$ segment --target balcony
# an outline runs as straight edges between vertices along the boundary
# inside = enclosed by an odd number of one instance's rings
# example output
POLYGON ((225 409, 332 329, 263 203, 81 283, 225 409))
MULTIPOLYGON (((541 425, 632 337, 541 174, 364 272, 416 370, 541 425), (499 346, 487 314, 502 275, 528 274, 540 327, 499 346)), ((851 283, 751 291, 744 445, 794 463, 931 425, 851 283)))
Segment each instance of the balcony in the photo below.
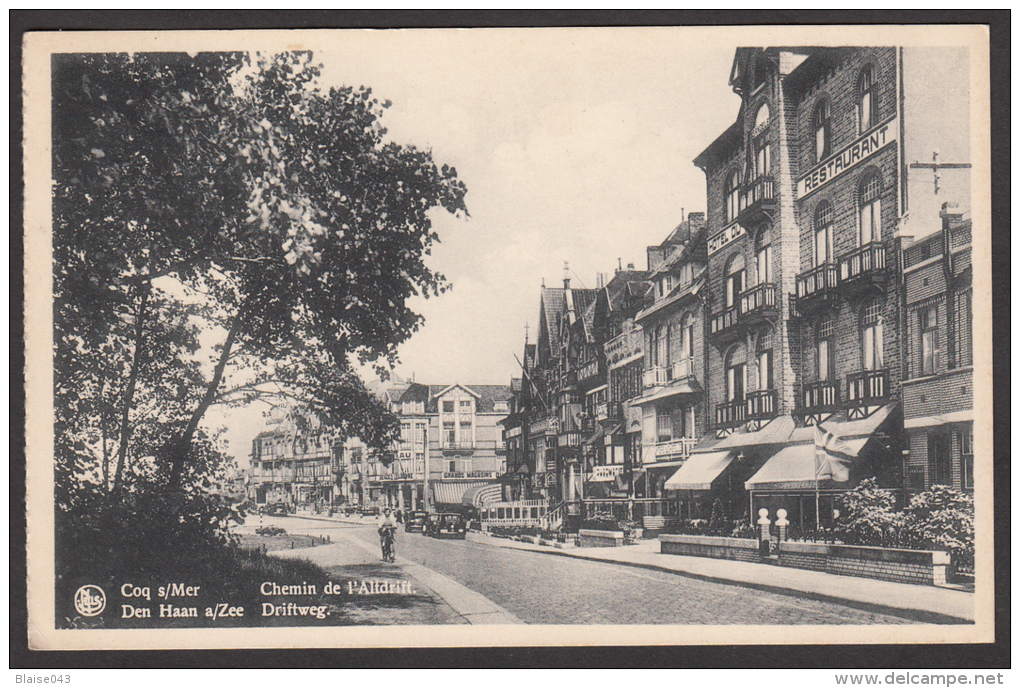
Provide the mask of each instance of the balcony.
POLYGON ((607 364, 611 369, 640 357, 643 355, 644 334, 642 328, 635 328, 616 337, 607 342, 604 347, 607 364))
POLYGON ((727 337, 736 335, 736 325, 738 321, 738 310, 735 305, 717 314, 712 316, 710 323, 710 335, 718 337, 727 337))
POLYGON ((739 308, 738 322, 747 324, 751 324, 761 321, 770 316, 774 316, 776 312, 776 286, 772 283, 761 283, 741 293, 738 300, 739 308))
POLYGON ((665 385, 671 380, 670 376, 671 372, 670 368, 666 367, 654 367, 647 370, 643 371, 643 384, 644 388, 648 388, 665 385))
POLYGON ((746 418, 749 420, 761 421, 770 420, 776 416, 776 405, 777 395, 775 390, 757 390, 759 391, 749 392, 746 397, 746 418))
POLYGON ((873 242, 860 247, 838 259, 840 286, 851 292, 861 291, 873 288, 883 288, 886 274, 886 255, 884 246, 879 242, 873 242))
POLYGON ((444 454, 459 453, 470 453, 474 451, 476 445, 472 442, 447 442, 442 444, 440 448, 444 454))
POLYGON ((889 401, 889 390, 888 369, 864 371, 847 375, 847 404, 848 414, 851 419, 866 417, 876 407, 883 405, 889 401))
POLYGON ((747 404, 745 398, 731 401, 718 404, 716 408, 716 426, 721 429, 734 428, 746 422, 747 404))
POLYGON ((828 381, 818 381, 813 383, 806 384, 803 389, 802 405, 805 415, 816 418, 821 415, 834 413, 839 409, 839 383, 828 381))
POLYGON ((693 359, 687 358, 682 358, 673 362, 670 366, 654 367, 643 372, 643 384, 644 388, 648 388, 667 385, 672 382, 685 380, 693 376, 694 364, 693 359))
POLYGON ((695 438, 681 438, 675 440, 657 443, 653 446, 655 459, 657 461, 668 461, 683 460, 689 457, 698 440, 695 438))
POLYGON ((740 209, 738 215, 738 220, 742 226, 751 226, 769 220, 772 212, 775 208, 775 185, 771 177, 763 176, 745 186, 740 198, 740 209))
POLYGON ((831 263, 825 263, 798 275, 796 282, 798 311, 802 314, 810 314, 834 297, 838 281, 838 265, 831 263))

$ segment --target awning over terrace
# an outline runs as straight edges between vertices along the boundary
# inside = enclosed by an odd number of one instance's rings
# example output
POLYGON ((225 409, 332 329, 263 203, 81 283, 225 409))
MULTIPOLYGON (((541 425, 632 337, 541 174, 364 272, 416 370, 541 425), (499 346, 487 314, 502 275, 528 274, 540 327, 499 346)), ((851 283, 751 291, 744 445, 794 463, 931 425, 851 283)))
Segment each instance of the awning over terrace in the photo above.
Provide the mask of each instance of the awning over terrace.
POLYGON ((713 483, 731 463, 735 456, 735 451, 720 451, 706 453, 692 454, 687 460, 665 483, 664 490, 674 490, 706 491, 711 489, 713 483))

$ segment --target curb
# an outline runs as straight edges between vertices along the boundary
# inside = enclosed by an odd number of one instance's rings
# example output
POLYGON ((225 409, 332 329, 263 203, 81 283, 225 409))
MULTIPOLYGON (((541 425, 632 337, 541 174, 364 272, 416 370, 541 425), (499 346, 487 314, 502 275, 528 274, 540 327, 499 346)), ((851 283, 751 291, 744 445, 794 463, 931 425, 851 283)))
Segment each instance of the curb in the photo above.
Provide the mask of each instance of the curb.
POLYGON ((818 601, 836 603, 866 611, 908 618, 922 623, 937 624, 974 624, 975 620, 948 614, 910 607, 899 607, 886 604, 860 601, 826 593, 820 593, 779 585, 749 581, 739 581, 731 578, 687 571, 649 563, 609 559, 551 548, 505 547, 493 542, 493 546, 548 555, 565 557, 609 564, 615 564, 687 577, 692 579, 729 585, 818 601))

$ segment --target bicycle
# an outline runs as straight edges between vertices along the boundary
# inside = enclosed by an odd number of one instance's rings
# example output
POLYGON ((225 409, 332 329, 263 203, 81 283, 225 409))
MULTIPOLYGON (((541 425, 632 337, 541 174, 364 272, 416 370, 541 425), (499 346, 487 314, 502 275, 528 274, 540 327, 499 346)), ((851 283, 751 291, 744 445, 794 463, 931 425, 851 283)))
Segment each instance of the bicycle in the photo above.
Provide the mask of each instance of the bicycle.
POLYGON ((395 563, 395 528, 391 526, 385 526, 380 529, 383 562, 395 563))

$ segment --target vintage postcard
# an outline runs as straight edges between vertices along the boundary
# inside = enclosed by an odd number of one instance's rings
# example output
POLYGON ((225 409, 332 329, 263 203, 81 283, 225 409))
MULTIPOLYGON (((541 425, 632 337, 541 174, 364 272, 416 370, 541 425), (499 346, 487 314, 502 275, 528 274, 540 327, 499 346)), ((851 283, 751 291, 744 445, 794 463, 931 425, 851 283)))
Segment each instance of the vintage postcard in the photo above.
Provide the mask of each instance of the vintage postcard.
POLYGON ((24 42, 29 645, 36 649, 128 649, 720 644, 972 643, 993 641, 990 124, 988 31, 984 26, 683 27, 27 33, 24 42))

